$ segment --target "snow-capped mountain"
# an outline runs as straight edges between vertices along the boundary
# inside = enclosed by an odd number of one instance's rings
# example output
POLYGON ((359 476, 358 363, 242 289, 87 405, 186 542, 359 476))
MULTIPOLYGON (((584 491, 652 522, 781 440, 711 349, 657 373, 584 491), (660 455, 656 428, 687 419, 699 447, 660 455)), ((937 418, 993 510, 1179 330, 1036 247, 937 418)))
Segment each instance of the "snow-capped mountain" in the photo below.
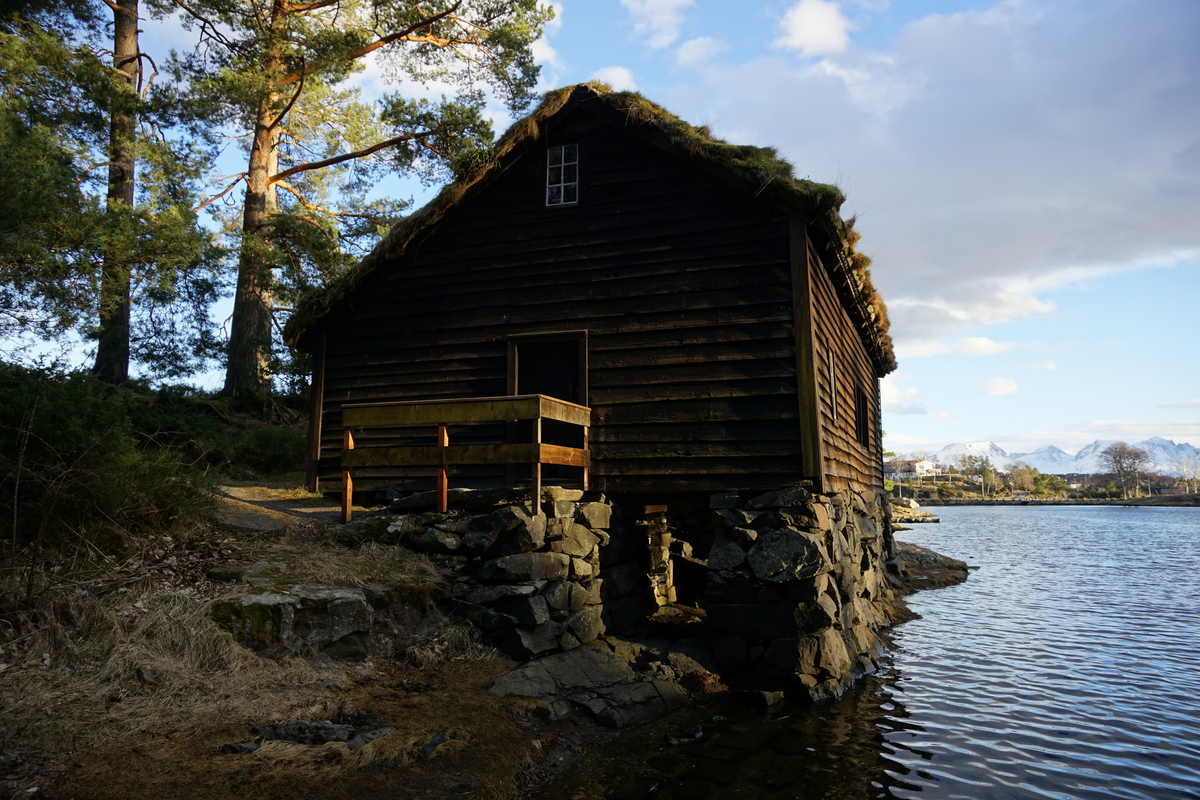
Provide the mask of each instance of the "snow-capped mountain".
MULTIPOLYGON (((958 465, 960 455, 987 456, 995 468, 1006 472, 1018 461, 1024 462, 1045 474, 1097 474, 1105 471, 1100 462, 1101 452, 1119 440, 1097 440, 1072 454, 1052 445, 1027 453, 1007 453, 992 442, 957 443, 948 445, 929 457, 945 467, 958 465)), ((1180 460, 1187 455, 1200 462, 1200 449, 1188 443, 1178 443, 1158 436, 1132 444, 1148 453, 1151 461, 1150 471, 1176 476, 1180 474, 1180 460)))
POLYGON ((970 455, 975 457, 984 456, 990 459, 993 467, 1002 471, 1007 471, 1014 463, 1013 459, 993 442, 984 442, 958 443, 948 445, 929 457, 929 459, 937 462, 944 467, 954 466, 958 469, 958 460, 963 455, 970 455))
POLYGON ((1075 456, 1055 446, 1050 445, 1028 453, 1013 453, 1008 455, 1014 462, 1021 461, 1033 467, 1043 474, 1062 474, 1075 471, 1074 466, 1075 456))

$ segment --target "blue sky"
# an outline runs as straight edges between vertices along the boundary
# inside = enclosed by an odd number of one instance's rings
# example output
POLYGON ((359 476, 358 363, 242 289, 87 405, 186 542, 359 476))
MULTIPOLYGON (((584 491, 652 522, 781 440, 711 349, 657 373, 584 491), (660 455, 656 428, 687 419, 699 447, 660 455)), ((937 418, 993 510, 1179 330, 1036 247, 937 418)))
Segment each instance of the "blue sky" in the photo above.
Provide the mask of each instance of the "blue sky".
MULTIPOLYGON (((795 166, 797 175, 839 184, 849 199, 842 213, 857 216, 861 250, 874 258, 873 277, 889 306, 900 369, 882 382, 887 446, 901 452, 936 449, 949 442, 991 440, 1012 453, 1054 444, 1071 451, 1098 438, 1138 440, 1155 434, 1200 445, 1200 375, 1198 371, 1196 298, 1200 296, 1200 3, 1195 0, 1008 0, 1001 2, 798 0, 753 3, 718 0, 562 0, 536 51, 544 89, 599 78, 619 89, 633 89, 732 142, 776 146, 795 166)), ((379 62, 354 77, 368 96, 392 89, 379 62)), ((162 23, 146 23, 150 46, 182 46, 182 33, 162 23)), ((393 180, 379 190, 422 201, 432 194, 412 181, 393 180)), ((441 87, 405 85, 409 93, 437 95, 441 87)), ((497 105, 494 116, 498 133, 511 122, 497 105)))

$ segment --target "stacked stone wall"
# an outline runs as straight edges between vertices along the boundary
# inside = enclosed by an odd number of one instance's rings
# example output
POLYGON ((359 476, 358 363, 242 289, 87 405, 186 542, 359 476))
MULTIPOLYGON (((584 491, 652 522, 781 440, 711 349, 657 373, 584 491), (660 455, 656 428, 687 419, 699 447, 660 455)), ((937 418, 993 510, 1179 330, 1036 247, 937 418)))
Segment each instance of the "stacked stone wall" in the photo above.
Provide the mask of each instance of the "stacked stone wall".
POLYGON ((887 560, 893 556, 886 498, 874 492, 843 491, 829 496, 814 496, 801 488, 786 488, 746 500, 735 493, 714 496, 710 504, 717 535, 707 561, 710 570, 706 600, 706 623, 713 638, 713 655, 723 674, 739 684, 761 688, 797 687, 817 700, 840 696, 859 676, 875 670, 884 648, 876 632, 889 625, 898 602, 887 577, 887 560))
POLYGON ((384 524, 397 543, 431 554, 452 581, 441 600, 447 613, 469 619, 491 643, 513 658, 523 660, 573 649, 603 634, 600 565, 600 548, 609 541, 612 507, 601 494, 547 486, 536 514, 528 503, 528 492, 457 492, 447 513, 407 510, 428 503, 427 496, 408 497, 393 504, 389 510, 398 514, 365 523, 377 526, 384 524))

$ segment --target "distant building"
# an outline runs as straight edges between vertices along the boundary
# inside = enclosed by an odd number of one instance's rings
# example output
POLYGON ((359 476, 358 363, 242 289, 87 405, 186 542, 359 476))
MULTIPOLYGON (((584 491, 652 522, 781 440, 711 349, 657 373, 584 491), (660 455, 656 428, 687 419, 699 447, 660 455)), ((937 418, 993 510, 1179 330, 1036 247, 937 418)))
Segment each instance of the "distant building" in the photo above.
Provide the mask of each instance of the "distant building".
POLYGON ((913 470, 916 476, 920 478, 934 476, 938 475, 942 473, 942 467, 938 462, 927 459, 923 459, 912 463, 913 470))

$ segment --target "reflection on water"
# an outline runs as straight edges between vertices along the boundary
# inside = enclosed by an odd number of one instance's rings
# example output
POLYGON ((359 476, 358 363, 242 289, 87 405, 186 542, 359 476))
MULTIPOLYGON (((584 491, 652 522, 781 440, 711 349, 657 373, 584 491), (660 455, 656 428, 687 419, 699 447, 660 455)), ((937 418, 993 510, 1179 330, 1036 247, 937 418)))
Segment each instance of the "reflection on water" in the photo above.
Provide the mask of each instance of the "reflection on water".
POLYGON ((1200 643, 1195 621, 1200 602, 1200 509, 967 507, 942 509, 943 523, 901 535, 907 539, 981 566, 964 585, 912 597, 909 604, 924 617, 896 628, 892 665, 835 704, 765 713, 722 703, 684 710, 621 738, 539 792, 544 798, 867 798, 871 797, 1004 798, 1200 798, 1200 681, 1193 661, 1200 643), (693 744, 669 748, 664 741, 699 723, 705 735, 693 744))

